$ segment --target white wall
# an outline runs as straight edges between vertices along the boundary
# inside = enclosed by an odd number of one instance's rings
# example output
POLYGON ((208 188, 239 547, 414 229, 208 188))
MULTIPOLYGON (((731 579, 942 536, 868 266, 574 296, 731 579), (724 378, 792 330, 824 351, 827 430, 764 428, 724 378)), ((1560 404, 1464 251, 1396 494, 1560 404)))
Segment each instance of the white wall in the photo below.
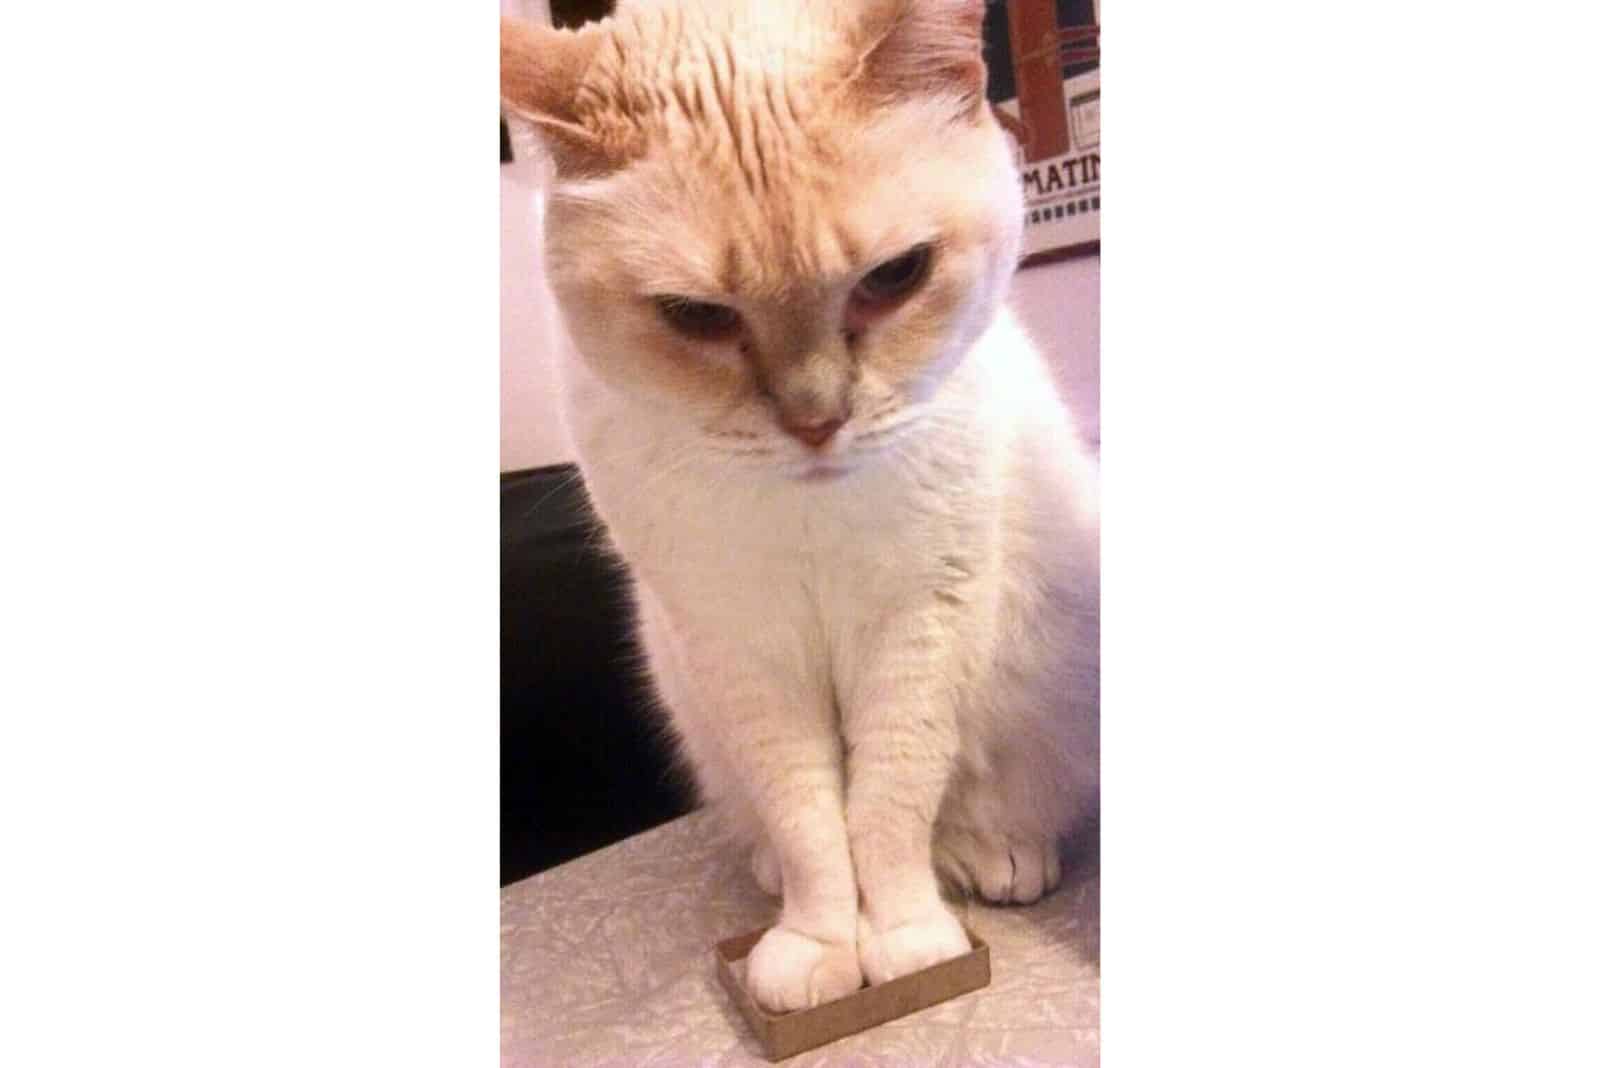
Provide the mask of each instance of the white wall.
MULTIPOLYGON (((539 191, 546 179, 543 161, 528 158, 523 145, 517 145, 518 163, 500 165, 501 233, 501 471, 518 470, 568 461, 573 456, 553 405, 553 354, 564 339, 544 278, 542 247, 539 239, 542 199, 539 191)), ((543 23, 550 21, 548 0, 500 0, 501 13, 543 23)))
POLYGON ((553 354, 567 342, 545 280, 540 234, 542 169, 536 160, 501 166, 501 399, 500 470, 518 470, 569 461, 573 455, 554 403, 553 354))
POLYGON ((1086 440, 1099 447, 1100 296, 1100 256, 1095 254, 1027 268, 1018 273, 1013 284, 1012 302, 1023 322, 1051 359, 1057 378, 1086 440))

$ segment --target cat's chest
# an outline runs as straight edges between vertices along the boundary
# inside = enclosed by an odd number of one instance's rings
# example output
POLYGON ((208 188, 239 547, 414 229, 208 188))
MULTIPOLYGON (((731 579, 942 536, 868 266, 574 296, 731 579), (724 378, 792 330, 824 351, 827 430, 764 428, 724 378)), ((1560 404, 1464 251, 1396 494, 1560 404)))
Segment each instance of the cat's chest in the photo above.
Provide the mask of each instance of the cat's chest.
POLYGON ((894 596, 900 589, 917 587, 940 560, 959 550, 967 535, 945 502, 927 499, 927 492, 866 470, 825 485, 787 484, 755 479, 742 483, 726 474, 688 473, 646 495, 630 491, 625 478, 609 479, 593 489, 615 541, 640 578, 665 594, 718 591, 722 596, 775 603, 797 595, 844 610, 852 604, 894 596))
POLYGON ((840 484, 817 488, 806 486, 757 486, 741 493, 713 483, 686 488, 678 499, 641 512, 642 549, 662 566, 698 560, 714 564, 719 570, 752 578, 863 582, 886 576, 915 559, 917 547, 941 536, 934 518, 892 489, 863 478, 858 484, 840 484))

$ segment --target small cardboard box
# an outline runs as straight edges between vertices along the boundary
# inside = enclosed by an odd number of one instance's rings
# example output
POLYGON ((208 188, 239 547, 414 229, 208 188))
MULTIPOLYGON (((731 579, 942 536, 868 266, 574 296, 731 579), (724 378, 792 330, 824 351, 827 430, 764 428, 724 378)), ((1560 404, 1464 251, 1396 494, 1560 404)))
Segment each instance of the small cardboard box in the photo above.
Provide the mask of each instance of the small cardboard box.
POLYGON ((734 965, 748 956, 766 928, 719 942, 715 948, 719 979, 757 1037, 768 1059, 775 1062, 987 986, 991 977, 988 945, 968 928, 972 952, 877 986, 868 986, 848 996, 810 1009, 774 1015, 759 1006, 747 989, 734 965))

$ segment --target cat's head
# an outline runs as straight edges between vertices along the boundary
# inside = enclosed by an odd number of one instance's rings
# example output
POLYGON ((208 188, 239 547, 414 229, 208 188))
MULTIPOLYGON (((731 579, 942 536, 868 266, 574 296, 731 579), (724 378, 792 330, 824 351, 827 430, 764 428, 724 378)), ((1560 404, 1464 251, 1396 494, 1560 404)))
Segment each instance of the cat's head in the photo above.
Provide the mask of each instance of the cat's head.
POLYGON ((915 429, 931 398, 991 320, 1018 260, 1023 212, 1012 149, 987 106, 981 46, 982 0, 653 0, 621 5, 617 16, 572 32, 506 21, 502 27, 502 96, 506 109, 540 132, 558 167, 546 225, 550 280, 581 358, 609 385, 639 395, 694 429, 707 448, 801 476, 848 470, 915 429))

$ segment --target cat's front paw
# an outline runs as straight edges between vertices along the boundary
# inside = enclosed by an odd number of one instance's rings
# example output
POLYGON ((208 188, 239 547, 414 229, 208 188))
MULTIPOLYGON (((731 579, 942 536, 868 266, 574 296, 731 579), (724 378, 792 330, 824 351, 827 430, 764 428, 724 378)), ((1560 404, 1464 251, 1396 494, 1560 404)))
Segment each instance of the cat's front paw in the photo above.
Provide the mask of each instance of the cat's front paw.
POLYGON ((753 949, 748 960, 748 986, 756 1001, 770 1011, 785 1012, 809 1008, 848 995, 862 987, 862 975, 855 944, 824 942, 780 924, 767 931, 753 949))
POLYGON ((928 914, 876 931, 863 914, 858 922, 861 967, 869 982, 875 985, 927 968, 970 951, 971 945, 965 931, 948 909, 941 905, 928 914))

